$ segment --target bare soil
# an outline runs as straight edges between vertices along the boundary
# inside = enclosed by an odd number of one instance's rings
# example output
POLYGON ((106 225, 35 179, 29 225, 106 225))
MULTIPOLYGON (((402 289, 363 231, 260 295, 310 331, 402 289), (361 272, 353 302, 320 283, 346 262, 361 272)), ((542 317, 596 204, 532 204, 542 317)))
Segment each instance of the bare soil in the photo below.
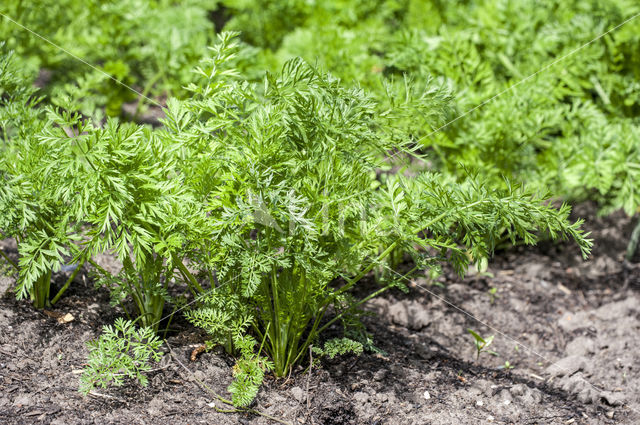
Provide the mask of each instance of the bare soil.
MULTIPOLYGON (((323 362, 306 375, 299 370, 286 380, 268 379, 252 408, 291 424, 337 425, 342 424, 589 424, 640 423, 640 263, 623 261, 624 249, 633 225, 622 213, 596 219, 594 206, 587 204, 577 207, 575 215, 589 218, 586 225, 596 242, 593 256, 586 262, 580 258, 577 248, 570 244, 543 243, 534 248, 516 247, 497 253, 487 274, 474 273, 461 280, 448 271, 437 284, 417 278, 409 295, 394 291, 370 303, 367 308, 379 314, 365 320, 382 354, 367 353, 323 362), (500 355, 482 354, 476 361, 475 348, 468 327, 485 336, 496 335, 491 348, 500 355)), ((150 384, 146 388, 130 383, 121 388, 97 391, 85 398, 78 393, 78 378, 87 354, 86 342, 98 336, 102 325, 110 324, 119 314, 104 291, 95 291, 87 276, 82 272, 53 311, 61 314, 72 313, 74 320, 64 324, 44 312, 33 310, 27 301, 16 301, 10 292, 0 300, 0 424, 271 424, 277 422, 253 413, 219 413, 214 407, 230 409, 217 401, 210 391, 226 396, 234 359, 217 352, 204 353, 193 363, 189 358, 192 350, 204 341, 204 335, 178 318, 173 324, 164 358, 150 376, 150 384)), ((12 288, 13 277, 0 278, 0 292, 12 288)), ((15 256, 15 245, 5 240, 1 247, 15 256)), ((56 276, 56 285, 62 285, 66 275, 56 276)))

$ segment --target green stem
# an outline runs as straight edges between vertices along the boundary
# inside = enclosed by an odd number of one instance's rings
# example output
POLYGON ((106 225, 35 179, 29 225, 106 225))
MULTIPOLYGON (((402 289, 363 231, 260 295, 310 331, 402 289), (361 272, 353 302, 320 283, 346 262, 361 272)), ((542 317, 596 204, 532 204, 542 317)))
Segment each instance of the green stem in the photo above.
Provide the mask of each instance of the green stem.
POLYGON ((0 249, 0 255, 17 271, 19 271, 19 267, 18 264, 8 257, 4 251, 5 250, 0 249))
POLYGON ((178 307, 176 306, 175 305, 173 311, 169 316, 169 321, 168 319, 167 325, 164 330, 163 337, 164 340, 166 340, 167 333, 168 331, 174 315, 178 307))
POLYGON ((187 282, 189 286, 196 289, 201 294, 205 292, 204 290, 198 282, 196 278, 189 271, 183 263, 174 256, 173 257, 174 262, 178 268, 178 269, 187 282))
POLYGON ((132 321, 132 318, 130 314, 122 301, 118 300, 118 303, 124 312, 128 320, 132 321))
POLYGON ((272 323, 274 323, 273 332, 270 340, 272 347, 273 355, 272 355, 275 365, 275 372, 277 376, 282 376, 284 369, 283 359, 285 356, 283 346, 286 346, 286 337, 283 344, 282 329, 279 318, 281 313, 278 292, 278 279, 277 272, 274 267, 272 270, 270 282, 271 292, 271 296, 273 304, 272 313, 272 323))
POLYGON ((634 255, 640 241, 640 217, 632 233, 627 249, 626 256, 627 261, 631 261, 634 255))
MULTIPOLYGON (((364 298, 337 315, 323 326, 317 329, 318 324, 324 315, 324 310, 322 313, 314 323, 314 325, 307 339, 298 353, 298 354, 291 364, 297 363, 305 353, 312 341, 314 335, 318 335, 342 317, 348 312, 374 298, 396 285, 392 283, 383 287, 364 298)), ((403 279, 410 274, 417 270, 418 266, 414 266, 409 272, 402 276, 403 279)))
POLYGON ((75 278, 79 272, 83 264, 84 263, 79 263, 76 268, 63 286, 58 292, 52 300, 51 303, 53 305, 55 304, 67 289, 75 278))
POLYGON ((50 305, 49 302, 49 296, 51 276, 51 269, 41 275, 34 283, 31 293, 33 300, 33 304, 36 309, 42 309, 50 305))
POLYGON ((144 88, 142 93, 142 97, 139 98, 133 118, 136 120, 138 119, 141 108, 144 104, 148 96, 148 94, 156 82, 161 79, 164 74, 164 70, 160 70, 150 79, 144 88))
POLYGON ((102 274, 105 276, 110 276, 111 274, 93 260, 94 259, 88 258, 87 260, 91 266, 92 265, 95 268, 102 274))

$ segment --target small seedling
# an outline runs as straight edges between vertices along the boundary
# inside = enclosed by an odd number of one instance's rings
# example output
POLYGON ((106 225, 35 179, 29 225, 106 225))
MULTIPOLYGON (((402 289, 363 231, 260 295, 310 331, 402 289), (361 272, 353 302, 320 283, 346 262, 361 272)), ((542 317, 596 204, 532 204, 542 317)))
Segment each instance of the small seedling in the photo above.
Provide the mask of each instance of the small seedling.
POLYGON ((488 292, 490 299, 490 303, 492 304, 494 303, 496 298, 500 296, 497 295, 497 287, 493 287, 489 289, 488 292))
POLYGON ((508 361, 504 361, 506 362, 502 365, 498 366, 498 369, 502 369, 507 370, 513 369, 515 367, 508 361))
POLYGON ((476 332, 471 329, 467 329, 468 331, 473 337, 475 341, 476 351, 476 360, 478 360, 481 353, 486 352, 492 355, 498 356, 498 353, 487 349, 493 341, 494 335, 487 337, 486 339, 482 337, 476 332))

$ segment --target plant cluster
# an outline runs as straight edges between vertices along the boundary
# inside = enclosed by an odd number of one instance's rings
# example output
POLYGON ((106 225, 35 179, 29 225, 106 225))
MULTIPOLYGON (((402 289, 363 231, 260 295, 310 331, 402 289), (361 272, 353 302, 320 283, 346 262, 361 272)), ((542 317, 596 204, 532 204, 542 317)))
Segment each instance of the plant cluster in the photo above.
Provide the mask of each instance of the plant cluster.
POLYGON ((0 38, 23 59, 25 67, 34 75, 45 69, 41 79, 46 80, 44 93, 55 101, 64 105, 69 98, 73 100, 80 112, 101 118, 105 112, 109 116, 123 116, 122 105, 127 102, 139 101, 134 115, 139 115, 144 105, 144 98, 140 98, 129 89, 107 77, 104 72, 147 96, 157 98, 181 94, 183 85, 187 84, 191 77, 190 71, 206 53, 206 47, 214 38, 214 26, 208 15, 213 3, 200 0, 178 2, 165 0, 103 1, 47 0, 39 1, 37 7, 20 0, 2 1, 0 12, 8 17, 0 16, 0 38), (97 67, 92 69, 72 57, 70 53, 97 67), (8 18, 31 30, 24 30, 12 22, 8 18), (53 43, 45 42, 39 35, 53 43))
MULTIPOLYGON (((640 208, 640 192, 637 188, 640 169, 640 80, 639 67, 640 19, 635 19, 598 39, 594 39, 640 12, 637 2, 626 0, 586 1, 580 0, 533 2, 529 1, 482 0, 454 2, 406 0, 290 2, 234 1, 221 2, 236 13, 226 27, 243 30, 243 38, 259 50, 254 63, 261 67, 276 67, 290 57, 299 56, 320 64, 347 83, 365 86, 384 109, 389 87, 401 94, 401 81, 407 79, 420 88, 433 80, 451 92, 450 111, 445 122, 419 118, 425 110, 413 104, 413 114, 403 123, 429 156, 431 166, 459 181, 467 178, 466 168, 479 172, 492 187, 504 187, 504 177, 543 190, 551 190, 554 195, 570 201, 596 200, 604 215, 621 208, 632 217, 640 208), (441 125, 505 91, 509 91, 470 114, 441 129, 441 125), (272 29, 260 24, 264 21, 287 23, 272 29), (545 70, 559 58, 561 62, 545 70), (287 3, 285 11, 277 8, 287 3)), ((629 259, 634 250, 630 243, 629 259)))
POLYGON ((414 86, 408 79, 401 82, 404 97, 398 97, 389 81, 386 101, 379 101, 362 88, 346 86, 337 78, 299 58, 286 61, 279 73, 268 73, 260 84, 245 80, 235 68, 247 55, 232 33, 222 33, 209 58, 201 63, 184 99, 169 98, 160 129, 110 119, 99 123, 74 111, 74 101, 54 107, 38 105, 38 96, 7 53, 0 68, 0 114, 3 145, 1 202, 7 212, 0 223, 0 232, 19 241, 19 278, 16 292, 19 298, 31 294, 37 308, 47 304, 51 273, 68 263, 92 267, 97 285, 106 287, 129 318, 105 329, 102 337, 91 345, 90 362, 82 381, 83 391, 112 382, 120 385, 124 376, 141 380, 161 342, 155 336, 168 308, 182 306, 186 297, 193 298, 186 318, 209 333, 208 346, 220 345, 237 358, 231 391, 234 404, 246 407, 256 395, 266 372, 283 377, 304 360, 313 344, 325 348, 315 352, 329 356, 372 348, 371 341, 359 320, 361 305, 404 281, 412 272, 449 263, 462 275, 470 263, 485 264, 501 236, 533 245, 541 235, 575 240, 586 257, 592 242, 580 231, 580 222, 570 223, 568 205, 556 209, 547 202, 548 197, 516 184, 493 188, 487 177, 470 173, 460 183, 429 169, 413 175, 389 171, 389 156, 394 167, 406 167, 401 158, 426 159, 416 152, 410 121, 416 105, 429 110, 424 116, 432 127, 447 114, 448 94, 436 82, 414 86), (412 254, 414 266, 407 274, 388 273, 368 295, 357 297, 353 291, 372 271, 395 264, 386 260, 399 250, 412 254), (101 253, 113 253, 123 268, 115 275, 101 268, 94 258, 101 253), (324 332, 341 324, 343 337, 323 342, 324 332))

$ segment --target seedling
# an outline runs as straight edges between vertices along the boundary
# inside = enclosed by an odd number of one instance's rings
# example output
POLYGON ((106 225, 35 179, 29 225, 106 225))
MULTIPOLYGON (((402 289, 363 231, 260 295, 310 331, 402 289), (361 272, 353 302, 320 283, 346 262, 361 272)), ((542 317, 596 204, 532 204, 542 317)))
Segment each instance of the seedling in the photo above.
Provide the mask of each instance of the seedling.
POLYGON ((136 328, 134 323, 118 317, 113 326, 106 325, 103 329, 103 333, 99 339, 88 343, 89 352, 88 365, 84 370, 81 380, 80 392, 86 394, 96 387, 104 388, 111 384, 117 386, 122 386, 126 378, 136 379, 141 385, 146 386, 148 379, 144 373, 151 370, 151 363, 159 361, 161 356, 158 350, 162 342, 154 333, 151 328, 136 328))
POLYGON ((498 356, 498 353, 487 349, 493 341, 494 337, 493 335, 486 338, 486 339, 482 337, 476 332, 471 329, 466 330, 473 336, 476 349, 476 360, 478 360, 481 354, 485 352, 491 355, 498 356))
POLYGON ((497 293, 497 287, 493 287, 489 289, 488 292, 490 299, 490 303, 493 304, 498 296, 497 293))
POLYGON ((504 361, 506 362, 502 365, 498 366, 498 369, 502 369, 509 370, 514 368, 514 366, 509 363, 511 362, 507 361, 504 361))

